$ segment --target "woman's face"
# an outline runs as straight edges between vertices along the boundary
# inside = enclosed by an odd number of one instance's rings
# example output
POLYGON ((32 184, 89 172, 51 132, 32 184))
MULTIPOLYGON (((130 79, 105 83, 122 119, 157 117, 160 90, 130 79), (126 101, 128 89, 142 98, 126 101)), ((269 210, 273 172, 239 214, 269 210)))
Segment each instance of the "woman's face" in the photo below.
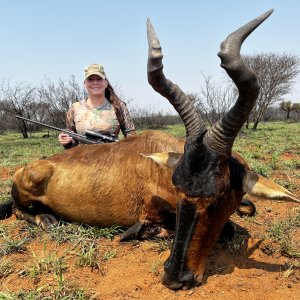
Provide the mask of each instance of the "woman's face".
POLYGON ((91 75, 84 81, 84 85, 89 95, 94 96, 96 96, 103 95, 108 84, 107 80, 103 79, 100 77, 96 75, 91 75))

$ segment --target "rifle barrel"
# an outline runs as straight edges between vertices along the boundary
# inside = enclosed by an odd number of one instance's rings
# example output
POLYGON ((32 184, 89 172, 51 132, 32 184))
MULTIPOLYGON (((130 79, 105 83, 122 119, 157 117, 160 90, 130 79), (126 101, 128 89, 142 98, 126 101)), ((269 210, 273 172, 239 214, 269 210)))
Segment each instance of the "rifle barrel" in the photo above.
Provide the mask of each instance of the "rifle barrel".
POLYGON ((19 119, 20 119, 33 123, 46 127, 50 128, 54 130, 60 131, 64 131, 64 129, 62 129, 46 124, 36 121, 30 119, 17 115, 14 116, 19 119))
POLYGON ((20 116, 16 115, 15 117, 19 119, 20 119, 33 123, 49 128, 54 130, 59 131, 66 133, 70 136, 76 140, 86 144, 99 144, 104 142, 98 140, 98 141, 90 139, 84 136, 65 129, 63 129, 49 125, 36 121, 20 116))

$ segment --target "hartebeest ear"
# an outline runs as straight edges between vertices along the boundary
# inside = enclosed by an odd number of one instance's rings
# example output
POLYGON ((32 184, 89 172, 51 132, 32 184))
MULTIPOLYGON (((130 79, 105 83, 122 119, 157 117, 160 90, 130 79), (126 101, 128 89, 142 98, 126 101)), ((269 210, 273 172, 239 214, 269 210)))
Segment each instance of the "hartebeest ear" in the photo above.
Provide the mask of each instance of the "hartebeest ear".
POLYGON ((164 165, 170 168, 173 168, 178 162, 181 158, 182 157, 182 153, 170 152, 163 152, 161 153, 153 153, 148 155, 144 154, 140 154, 143 156, 151 159, 157 163, 161 165, 164 165))
POLYGON ((251 195, 268 199, 281 200, 289 202, 295 202, 300 203, 300 199, 295 195, 279 185, 251 171, 247 170, 244 175, 243 182, 243 191, 251 195))

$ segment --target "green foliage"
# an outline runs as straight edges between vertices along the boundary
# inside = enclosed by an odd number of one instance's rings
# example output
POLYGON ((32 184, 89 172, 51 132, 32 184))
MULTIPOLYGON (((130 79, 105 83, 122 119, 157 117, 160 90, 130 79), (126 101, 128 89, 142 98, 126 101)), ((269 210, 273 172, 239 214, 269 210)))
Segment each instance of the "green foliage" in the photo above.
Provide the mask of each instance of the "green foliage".
POLYGON ((288 112, 294 110, 300 110, 300 103, 293 103, 290 101, 282 101, 280 104, 280 108, 284 111, 288 112))
POLYGON ((0 222, 0 258, 5 255, 13 253, 22 253, 27 251, 26 245, 34 238, 38 235, 38 232, 43 232, 40 228, 29 223, 24 221, 17 221, 9 225, 1 224, 0 222))

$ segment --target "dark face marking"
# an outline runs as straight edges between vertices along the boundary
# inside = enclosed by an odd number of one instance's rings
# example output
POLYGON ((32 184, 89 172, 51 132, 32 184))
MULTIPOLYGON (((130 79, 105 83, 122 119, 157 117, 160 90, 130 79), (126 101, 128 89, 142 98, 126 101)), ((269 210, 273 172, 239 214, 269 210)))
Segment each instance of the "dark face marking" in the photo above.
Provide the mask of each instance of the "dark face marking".
POLYGON ((177 205, 177 213, 175 235, 170 256, 165 263, 164 266, 165 273, 162 280, 164 285, 166 285, 168 288, 176 290, 182 288, 190 288, 196 284, 194 278, 194 274, 188 270, 187 265, 187 253, 189 246, 191 242, 194 231, 198 218, 197 208, 195 204, 185 201, 179 201, 177 205))
POLYGON ((237 159, 231 156, 229 165, 230 169, 230 183, 231 189, 238 190, 242 191, 243 187, 242 188, 243 182, 243 178, 245 173, 245 169, 237 159))
POLYGON ((229 161, 229 155, 219 154, 209 148, 203 143, 201 139, 197 139, 192 141, 187 141, 184 151, 183 157, 174 171, 172 179, 174 185, 190 196, 196 196, 207 197, 218 196, 229 189, 229 173, 228 169, 229 161))

